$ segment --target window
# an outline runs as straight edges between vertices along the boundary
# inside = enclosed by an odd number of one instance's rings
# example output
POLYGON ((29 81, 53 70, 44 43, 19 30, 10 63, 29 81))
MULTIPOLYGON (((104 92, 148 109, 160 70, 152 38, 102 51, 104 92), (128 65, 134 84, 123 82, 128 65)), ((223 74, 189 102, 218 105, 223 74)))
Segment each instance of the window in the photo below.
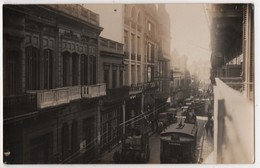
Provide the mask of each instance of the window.
POLYGON ((106 83, 107 88, 111 88, 109 86, 109 81, 110 83, 109 78, 109 70, 110 66, 108 65, 104 65, 104 83, 106 83))
POLYGON ((137 66, 137 83, 141 83, 141 73, 140 66, 137 66))
POLYGON ((40 62, 39 53, 39 49, 31 46, 30 47, 26 47, 25 51, 26 55, 26 89, 29 90, 35 90, 40 89, 40 62))
POLYGON ((128 42, 128 32, 126 31, 124 31, 124 42, 125 46, 124 44, 124 50, 125 52, 129 52, 128 45, 129 45, 128 42))
POLYGON ((148 43, 147 48, 147 62, 152 62, 152 44, 150 43, 148 43))
POLYGON ((123 77, 124 67, 122 66, 120 67, 119 76, 119 87, 122 87, 123 85, 123 77))
POLYGON ((104 151, 108 149, 108 148, 113 146, 114 144, 118 143, 119 135, 120 135, 119 133, 118 126, 120 117, 119 114, 119 110, 117 109, 112 109, 112 111, 109 110, 102 114, 101 119, 102 126, 101 129, 101 145, 102 151, 104 151))
POLYGON ((44 68, 43 72, 44 76, 44 89, 52 89, 53 87, 53 50, 47 49, 45 49, 44 52, 44 59, 43 57, 44 63, 44 68))
POLYGON ((131 84, 135 84, 135 75, 136 77, 135 72, 135 66, 133 65, 131 65, 131 84))
POLYGON ((19 52, 15 51, 8 51, 8 54, 6 54, 7 60, 8 58, 7 65, 7 71, 6 71, 4 79, 7 79, 7 81, 4 88, 4 93, 6 90, 7 94, 9 94, 10 95, 18 93, 20 89, 19 88, 19 77, 20 67, 19 60, 20 56, 19 52))
POLYGON ((72 56, 72 85, 74 86, 80 84, 78 83, 79 73, 79 55, 77 53, 73 53, 72 56))
POLYGON ((139 56, 141 53, 141 46, 140 37, 137 37, 137 52, 139 56))
POLYGON ((115 66, 113 66, 112 77, 112 88, 116 88, 117 86, 117 67, 115 66))
POLYGON ((80 65, 81 69, 81 76, 80 74, 81 78, 81 85, 87 85, 88 83, 88 57, 85 55, 81 55, 81 67, 80 65))
POLYGON ((151 32, 152 32, 153 28, 153 26, 151 22, 148 22, 148 31, 151 32))
POLYGON ((96 84, 96 57, 92 56, 90 56, 89 66, 90 78, 90 84, 96 84))
POLYGON ((83 140, 86 140, 86 156, 85 160, 88 161, 92 160, 94 157, 93 152, 94 154, 95 148, 93 148, 95 144, 95 119, 94 117, 90 117, 88 118, 87 118, 83 120, 82 129, 82 134, 83 140))
POLYGON ((70 68, 70 62, 71 54, 68 52, 64 52, 63 55, 63 86, 70 86, 70 79, 71 75, 70 68))
POLYGON ((148 67, 147 70, 147 81, 150 82, 151 80, 151 67, 148 67))
POLYGON ((131 50, 132 54, 135 53, 135 38, 134 34, 131 34, 131 50))

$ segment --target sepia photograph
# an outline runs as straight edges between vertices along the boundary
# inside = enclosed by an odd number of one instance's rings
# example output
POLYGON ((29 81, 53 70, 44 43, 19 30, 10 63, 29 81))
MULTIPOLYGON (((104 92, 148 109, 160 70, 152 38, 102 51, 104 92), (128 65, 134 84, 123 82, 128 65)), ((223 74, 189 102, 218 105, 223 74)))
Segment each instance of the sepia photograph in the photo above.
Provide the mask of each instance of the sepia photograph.
POLYGON ((60 164, 255 164, 255 158, 255 7, 254 3, 148 3, 76 3, 16 4, 2 3, 2 76, 2 102, 3 106, 2 121, 2 153, 3 165, 60 164))

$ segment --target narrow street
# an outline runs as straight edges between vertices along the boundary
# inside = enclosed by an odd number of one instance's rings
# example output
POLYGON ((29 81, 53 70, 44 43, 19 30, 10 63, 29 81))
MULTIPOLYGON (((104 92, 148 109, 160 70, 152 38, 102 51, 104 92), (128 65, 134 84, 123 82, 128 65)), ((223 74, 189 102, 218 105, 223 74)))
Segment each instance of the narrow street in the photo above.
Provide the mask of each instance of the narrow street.
MULTIPOLYGON (((207 120, 207 118, 205 117, 198 117, 200 116, 197 117, 198 127, 197 141, 196 160, 199 161, 201 157, 203 161, 204 160, 205 160, 213 150, 213 140, 211 136, 210 138, 210 135, 207 136, 204 126, 207 120)), ((159 164, 160 162, 160 137, 159 133, 155 133, 149 138, 150 154, 150 159, 148 163, 149 164, 159 164)), ((102 157, 100 161, 101 165, 102 164, 114 163, 113 158, 113 154, 117 148, 115 148, 115 149, 110 152, 109 152, 103 156, 102 157)))

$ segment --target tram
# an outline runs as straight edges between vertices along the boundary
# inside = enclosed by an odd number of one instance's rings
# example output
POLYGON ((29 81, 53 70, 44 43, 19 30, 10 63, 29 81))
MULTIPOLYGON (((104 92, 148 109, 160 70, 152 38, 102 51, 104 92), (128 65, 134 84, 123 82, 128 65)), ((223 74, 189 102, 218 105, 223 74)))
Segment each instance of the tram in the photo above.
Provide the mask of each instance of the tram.
POLYGON ((160 137, 160 162, 163 163, 195 163, 196 161, 196 151, 197 135, 198 127, 196 121, 197 120, 191 120, 187 118, 181 117, 182 118, 178 118, 178 122, 170 125, 165 130, 161 132, 160 137))

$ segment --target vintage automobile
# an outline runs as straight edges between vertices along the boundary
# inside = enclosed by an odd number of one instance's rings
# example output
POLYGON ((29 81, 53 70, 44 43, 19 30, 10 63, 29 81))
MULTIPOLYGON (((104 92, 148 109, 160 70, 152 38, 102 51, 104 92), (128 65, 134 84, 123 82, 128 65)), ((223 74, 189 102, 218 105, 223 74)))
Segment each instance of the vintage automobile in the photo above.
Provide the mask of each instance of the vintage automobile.
POLYGON ((133 129, 132 132, 134 134, 129 134, 129 135, 123 142, 121 148, 114 153, 113 158, 115 163, 146 163, 149 161, 150 157, 149 137, 147 133, 143 133, 139 130, 137 129, 133 129))

